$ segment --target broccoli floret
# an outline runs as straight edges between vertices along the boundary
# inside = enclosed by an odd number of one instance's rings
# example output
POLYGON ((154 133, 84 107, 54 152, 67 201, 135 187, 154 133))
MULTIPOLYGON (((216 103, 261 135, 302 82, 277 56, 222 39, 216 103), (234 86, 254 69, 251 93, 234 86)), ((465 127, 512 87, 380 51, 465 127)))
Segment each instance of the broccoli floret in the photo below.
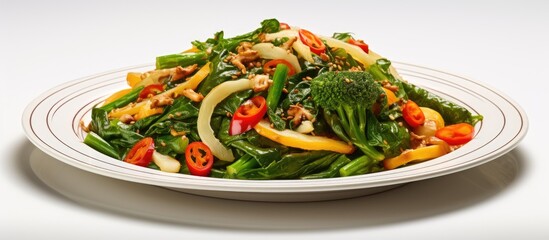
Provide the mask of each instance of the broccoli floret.
POLYGON ((327 111, 335 111, 343 128, 344 132, 338 131, 333 131, 346 136, 338 136, 343 139, 348 139, 366 155, 371 158, 378 161, 384 159, 384 155, 368 144, 368 140, 366 134, 366 120, 367 112, 371 110, 374 104, 383 96, 384 92, 380 84, 374 80, 372 76, 367 72, 360 72, 338 71, 336 72, 327 72, 319 75, 311 81, 311 94, 315 102, 327 111))

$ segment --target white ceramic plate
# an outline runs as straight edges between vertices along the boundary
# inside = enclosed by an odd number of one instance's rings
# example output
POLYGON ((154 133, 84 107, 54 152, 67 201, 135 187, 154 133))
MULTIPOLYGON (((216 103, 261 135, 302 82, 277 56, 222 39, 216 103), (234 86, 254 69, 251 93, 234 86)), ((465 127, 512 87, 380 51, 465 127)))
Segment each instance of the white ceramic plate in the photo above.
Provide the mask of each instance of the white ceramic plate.
POLYGON ((503 94, 493 88, 463 77, 423 67, 402 63, 394 63, 403 78, 440 96, 467 108, 474 113, 484 115, 484 120, 476 126, 476 134, 473 140, 458 150, 439 158, 406 167, 384 172, 341 178, 306 180, 273 180, 263 181, 208 178, 162 172, 125 163, 102 154, 82 143, 86 133, 80 129, 80 121, 89 122, 92 107, 101 102, 116 90, 127 88, 125 77, 128 71, 142 72, 153 69, 153 65, 144 65, 107 72, 69 82, 49 90, 30 103, 25 110, 22 119, 24 129, 31 142, 46 153, 59 160, 76 167, 94 173, 128 181, 170 188, 180 191, 200 195, 242 200, 287 202, 302 201, 314 201, 347 198, 369 194, 393 188, 402 184, 449 174, 474 167, 494 159, 512 150, 525 136, 528 126, 527 118, 520 106, 503 94))
POLYGON ((63 196, 81 205, 125 216, 131 216, 148 220, 187 225, 198 225, 210 229, 229 228, 252 230, 264 230, 273 229, 286 231, 291 230, 331 230, 374 227, 406 222, 419 219, 433 217, 473 206, 500 195, 511 187, 524 172, 521 159, 525 156, 518 148, 492 161, 464 171, 435 178, 414 182, 395 189, 374 195, 334 201, 298 203, 284 203, 237 201, 186 194, 159 187, 116 179, 92 173, 70 166, 59 161, 36 148, 31 146, 29 159, 19 159, 27 162, 36 176, 44 184, 63 196), (342 216, 335 220, 333 216, 342 216))

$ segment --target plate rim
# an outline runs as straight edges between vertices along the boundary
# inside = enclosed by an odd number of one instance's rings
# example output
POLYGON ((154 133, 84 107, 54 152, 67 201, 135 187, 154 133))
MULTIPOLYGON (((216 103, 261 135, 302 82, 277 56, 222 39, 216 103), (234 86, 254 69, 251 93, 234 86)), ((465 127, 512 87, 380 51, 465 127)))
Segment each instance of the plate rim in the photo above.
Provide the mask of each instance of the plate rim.
MULTIPOLYGON (((522 125, 520 129, 512 139, 503 148, 496 152, 459 167, 453 167, 449 169, 439 170, 431 174, 423 174, 395 179, 381 179, 369 182, 360 180, 367 179, 370 174, 339 178, 304 180, 249 180, 206 178, 179 174, 176 179, 171 173, 165 173, 151 169, 146 171, 154 171, 156 177, 152 180, 136 175, 126 175, 106 169, 100 169, 96 166, 88 165, 71 160, 67 156, 41 141, 38 135, 33 132, 31 123, 34 110, 50 95, 63 89, 105 76, 118 73, 125 73, 130 70, 154 66, 149 63, 120 68, 91 75, 60 84, 44 92, 29 103, 23 113, 21 121, 27 138, 40 149, 56 159, 78 168, 98 174, 123 180, 166 187, 211 191, 248 192, 266 193, 287 192, 319 192, 349 190, 385 186, 400 184, 441 176, 465 170, 483 164, 507 153, 516 147, 527 134, 529 126, 528 118, 524 110, 512 99, 495 88, 478 81, 459 75, 423 66, 395 61, 396 68, 400 73, 400 68, 405 67, 451 76, 468 81, 492 92, 504 99, 515 109, 520 117, 522 125), (179 185, 186 182, 186 186, 179 185)), ((399 173, 400 169, 395 169, 387 172, 399 173)))

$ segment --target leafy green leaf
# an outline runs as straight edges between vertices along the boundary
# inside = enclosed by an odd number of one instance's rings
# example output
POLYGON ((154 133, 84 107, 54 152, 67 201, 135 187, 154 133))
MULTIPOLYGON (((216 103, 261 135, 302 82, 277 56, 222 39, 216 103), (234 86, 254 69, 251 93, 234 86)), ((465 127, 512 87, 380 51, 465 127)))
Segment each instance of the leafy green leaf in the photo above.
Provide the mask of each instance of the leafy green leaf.
POLYGON ((368 144, 372 146, 377 146, 382 148, 386 158, 397 156, 404 150, 410 148, 410 135, 407 129, 399 124, 395 121, 379 122, 374 115, 370 113, 367 118, 367 132, 368 144))
POLYGON ((100 137, 106 141, 111 145, 118 151, 122 157, 126 151, 130 148, 137 142, 143 138, 143 136, 135 132, 135 126, 125 124, 116 119, 112 121, 108 119, 108 114, 105 110, 98 108, 93 108, 92 111, 92 115, 91 130, 97 133, 100 137))
POLYGON ((338 154, 325 151, 307 151, 309 152, 292 153, 285 155, 278 161, 272 163, 267 167, 251 169, 242 171, 237 174, 237 178, 246 179, 289 179, 298 178, 301 176, 324 170, 340 155, 338 154))
POLYGON ((261 22, 262 30, 265 33, 271 33, 278 32, 280 27, 280 24, 278 20, 276 19, 266 19, 261 22))
POLYGON ((352 38, 352 34, 349 32, 345 32, 347 33, 335 33, 332 35, 332 39, 333 38, 346 42, 351 38, 352 38))
POLYGON ((164 136, 159 136, 154 139, 155 141, 155 150, 162 154, 171 156, 172 157, 176 157, 176 155, 180 154, 180 155, 185 153, 186 148, 189 142, 189 140, 187 137, 167 135, 162 135, 164 136))
POLYGON ((222 115, 224 116, 228 113, 234 114, 236 111, 244 101, 252 97, 253 93, 253 90, 245 90, 243 91, 236 92, 230 95, 218 104, 217 105, 214 110, 214 114, 218 115, 222 115))
POLYGON ((444 120, 447 125, 458 123, 469 123, 473 125, 482 120, 482 116, 478 115, 474 115, 466 109, 454 103, 440 97, 422 88, 416 86, 410 83, 403 83, 404 89, 409 98, 416 102, 419 106, 426 107, 430 108, 440 113, 444 120))

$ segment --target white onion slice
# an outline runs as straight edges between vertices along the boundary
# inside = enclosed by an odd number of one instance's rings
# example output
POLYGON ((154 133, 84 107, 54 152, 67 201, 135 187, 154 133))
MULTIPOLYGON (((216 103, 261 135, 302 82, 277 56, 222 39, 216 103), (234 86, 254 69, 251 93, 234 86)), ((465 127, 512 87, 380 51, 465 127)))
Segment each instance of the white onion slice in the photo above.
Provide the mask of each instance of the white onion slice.
POLYGON ((325 41, 330 47, 334 47, 341 48, 343 49, 355 59, 362 63, 363 64, 367 67, 376 63, 377 58, 368 54, 361 49, 360 47, 347 43, 343 41, 332 38, 330 37, 320 36, 318 37, 325 41))
POLYGON ((297 38, 297 40, 292 44, 292 48, 297 52, 297 54, 307 61, 311 63, 314 63, 314 58, 313 60, 312 54, 309 47, 306 45, 300 40, 298 30, 294 29, 287 29, 289 30, 284 30, 274 33, 266 34, 265 36, 265 40, 270 41, 286 37, 290 39, 293 38, 297 38))
POLYGON ((197 122, 197 127, 198 133, 203 143, 209 147, 213 155, 219 159, 225 161, 234 161, 235 158, 231 150, 223 145, 216 137, 214 132, 210 125, 211 118, 215 107, 232 93, 252 88, 250 79, 245 78, 232 81, 227 81, 220 84, 213 88, 203 99, 200 107, 197 122))
POLYGON ((310 50, 309 46, 305 45, 299 38, 292 44, 292 47, 298 54, 300 56, 307 61, 311 63, 314 63, 314 58, 313 60, 312 54, 310 50))
POLYGON ((156 151, 154 151, 152 157, 154 163, 159 167, 161 171, 175 173, 179 172, 181 167, 181 163, 177 160, 169 156, 161 154, 156 151))
POLYGON ((276 39, 284 38, 285 37, 289 38, 298 37, 298 31, 293 29, 286 29, 288 30, 283 30, 275 33, 271 33, 265 34, 265 40, 268 41, 272 41, 276 39))
POLYGON ((301 68, 298 61, 297 57, 286 50, 282 48, 274 46, 272 43, 258 43, 253 46, 252 49, 258 52, 260 57, 266 59, 283 59, 289 62, 293 66, 296 71, 297 72, 301 72, 301 68))

